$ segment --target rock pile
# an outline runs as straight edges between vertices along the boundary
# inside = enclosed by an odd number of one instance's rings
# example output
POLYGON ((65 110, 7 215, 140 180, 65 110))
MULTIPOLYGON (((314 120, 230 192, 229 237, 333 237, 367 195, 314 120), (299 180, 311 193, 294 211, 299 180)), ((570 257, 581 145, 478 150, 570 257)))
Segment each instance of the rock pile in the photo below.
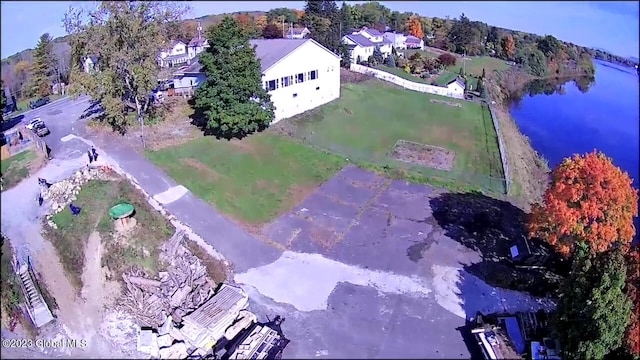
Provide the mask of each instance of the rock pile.
POLYGON ((114 180, 112 173, 108 168, 100 167, 101 168, 86 167, 75 172, 71 177, 62 180, 53 184, 47 189, 42 191, 43 199, 49 202, 53 213, 47 215, 47 222, 49 226, 55 229, 57 228, 56 224, 51 220, 52 215, 62 211, 72 202, 76 200, 76 196, 80 191, 82 186, 90 180, 114 180))

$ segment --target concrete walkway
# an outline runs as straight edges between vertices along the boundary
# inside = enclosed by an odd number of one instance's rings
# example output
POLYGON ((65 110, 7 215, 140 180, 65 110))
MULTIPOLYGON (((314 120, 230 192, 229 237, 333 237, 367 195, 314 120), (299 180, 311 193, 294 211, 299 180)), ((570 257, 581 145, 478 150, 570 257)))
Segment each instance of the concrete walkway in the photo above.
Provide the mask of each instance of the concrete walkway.
POLYGON ((90 141, 84 141, 95 144, 99 151, 107 154, 119 165, 122 170, 131 175, 143 190, 161 204, 169 213, 199 236, 221 254, 232 264, 234 272, 240 273, 252 268, 265 265, 271 263, 280 257, 281 251, 257 239, 239 226, 222 215, 213 207, 194 195, 189 190, 178 184, 160 169, 145 158, 132 147, 123 141, 106 140, 93 137, 90 141))

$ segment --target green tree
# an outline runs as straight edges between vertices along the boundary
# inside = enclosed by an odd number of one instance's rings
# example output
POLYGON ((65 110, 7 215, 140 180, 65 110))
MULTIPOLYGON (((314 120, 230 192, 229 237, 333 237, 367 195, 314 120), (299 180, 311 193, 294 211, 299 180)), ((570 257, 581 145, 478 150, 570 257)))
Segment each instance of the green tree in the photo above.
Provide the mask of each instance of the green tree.
POLYGON ((50 76, 52 75, 54 60, 52 52, 52 38, 47 32, 39 37, 39 41, 34 51, 33 57, 31 85, 31 92, 40 96, 48 96, 51 92, 50 76))
POLYGON ((580 243, 574 252, 571 272, 563 288, 563 294, 559 301, 557 309, 552 319, 552 323, 562 345, 563 357, 567 359, 601 359, 612 350, 618 348, 622 343, 631 312, 631 304, 624 291, 626 276, 626 268, 624 255, 622 247, 618 247, 599 254, 593 255, 585 243, 580 243))
POLYGON ((390 67, 395 68, 396 66, 395 57, 392 53, 392 55, 387 56, 386 61, 386 65, 390 67))
POLYGON ((349 69, 351 62, 351 55, 349 47, 345 44, 340 44, 338 48, 338 53, 340 54, 341 60, 340 65, 341 63, 341 67, 349 69))
POLYGON ((536 43, 539 50, 546 56, 551 58, 555 56, 559 51, 562 47, 561 43, 558 39, 551 35, 547 35, 544 37, 539 39, 536 43))
POLYGON ((72 88, 71 93, 87 93, 95 100, 99 100, 104 110, 104 120, 121 133, 125 133, 127 129, 127 113, 134 112, 143 132, 144 120, 154 111, 149 94, 157 87, 159 70, 156 61, 159 50, 168 46, 169 42, 167 26, 180 19, 186 10, 180 3, 145 1, 102 1, 96 9, 86 14, 82 10, 71 8, 65 16, 64 22, 67 32, 71 34, 73 50, 72 88), (90 54, 98 57, 99 70, 88 75, 82 71, 82 60, 90 54))
MULTIPOLYGON (((459 70, 459 75, 462 76, 464 76, 465 75, 464 70, 463 66, 462 68, 461 66, 459 70)), ((465 61, 464 58, 463 61, 465 61)))
POLYGON ((293 24, 297 22, 297 15, 295 11, 291 9, 282 7, 280 8, 272 9, 267 12, 267 21, 272 22, 277 21, 284 18, 284 21, 289 24, 293 24))
POLYGON ((205 133, 211 133, 217 136, 229 139, 235 137, 239 138, 268 127, 274 118, 274 108, 269 95, 263 86, 260 62, 257 58, 255 50, 250 44, 248 35, 232 17, 225 17, 219 25, 210 27, 207 32, 207 38, 216 39, 207 50, 200 55, 200 61, 207 79, 196 92, 195 101, 195 106, 200 125, 205 129, 205 133))
POLYGON ((377 46, 374 48, 373 55, 374 65, 381 64, 384 62, 384 58, 383 55, 378 47, 377 46))
POLYGON ((345 2, 344 0, 340 9, 340 13, 341 25, 342 31, 340 35, 341 37, 345 35, 350 34, 354 26, 354 21, 352 11, 352 7, 345 2))
POLYGON ((481 78, 484 79, 486 76, 486 72, 484 67, 482 70, 481 78))

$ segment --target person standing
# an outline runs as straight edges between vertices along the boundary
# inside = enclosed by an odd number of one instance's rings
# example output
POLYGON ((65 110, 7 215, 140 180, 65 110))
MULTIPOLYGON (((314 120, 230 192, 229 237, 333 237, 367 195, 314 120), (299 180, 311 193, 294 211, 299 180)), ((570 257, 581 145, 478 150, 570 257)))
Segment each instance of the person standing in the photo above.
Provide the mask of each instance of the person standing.
POLYGON ((89 164, 91 164, 94 160, 93 154, 90 148, 89 150, 88 148, 87 153, 89 161, 89 164))
POLYGON ((97 161, 98 159, 98 154, 94 146, 93 147, 92 145, 91 150, 93 157, 93 161, 97 161))

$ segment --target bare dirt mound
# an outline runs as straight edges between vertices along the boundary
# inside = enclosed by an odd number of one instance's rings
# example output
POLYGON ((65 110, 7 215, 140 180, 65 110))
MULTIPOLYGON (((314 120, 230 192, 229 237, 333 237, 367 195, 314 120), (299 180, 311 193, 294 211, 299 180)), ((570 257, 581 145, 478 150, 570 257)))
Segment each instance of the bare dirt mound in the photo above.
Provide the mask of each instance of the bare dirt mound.
POLYGON ((436 169, 448 171, 452 169, 455 159, 455 152, 443 148, 427 145, 417 143, 404 140, 398 140, 389 155, 393 158, 400 161, 413 164, 436 169))

